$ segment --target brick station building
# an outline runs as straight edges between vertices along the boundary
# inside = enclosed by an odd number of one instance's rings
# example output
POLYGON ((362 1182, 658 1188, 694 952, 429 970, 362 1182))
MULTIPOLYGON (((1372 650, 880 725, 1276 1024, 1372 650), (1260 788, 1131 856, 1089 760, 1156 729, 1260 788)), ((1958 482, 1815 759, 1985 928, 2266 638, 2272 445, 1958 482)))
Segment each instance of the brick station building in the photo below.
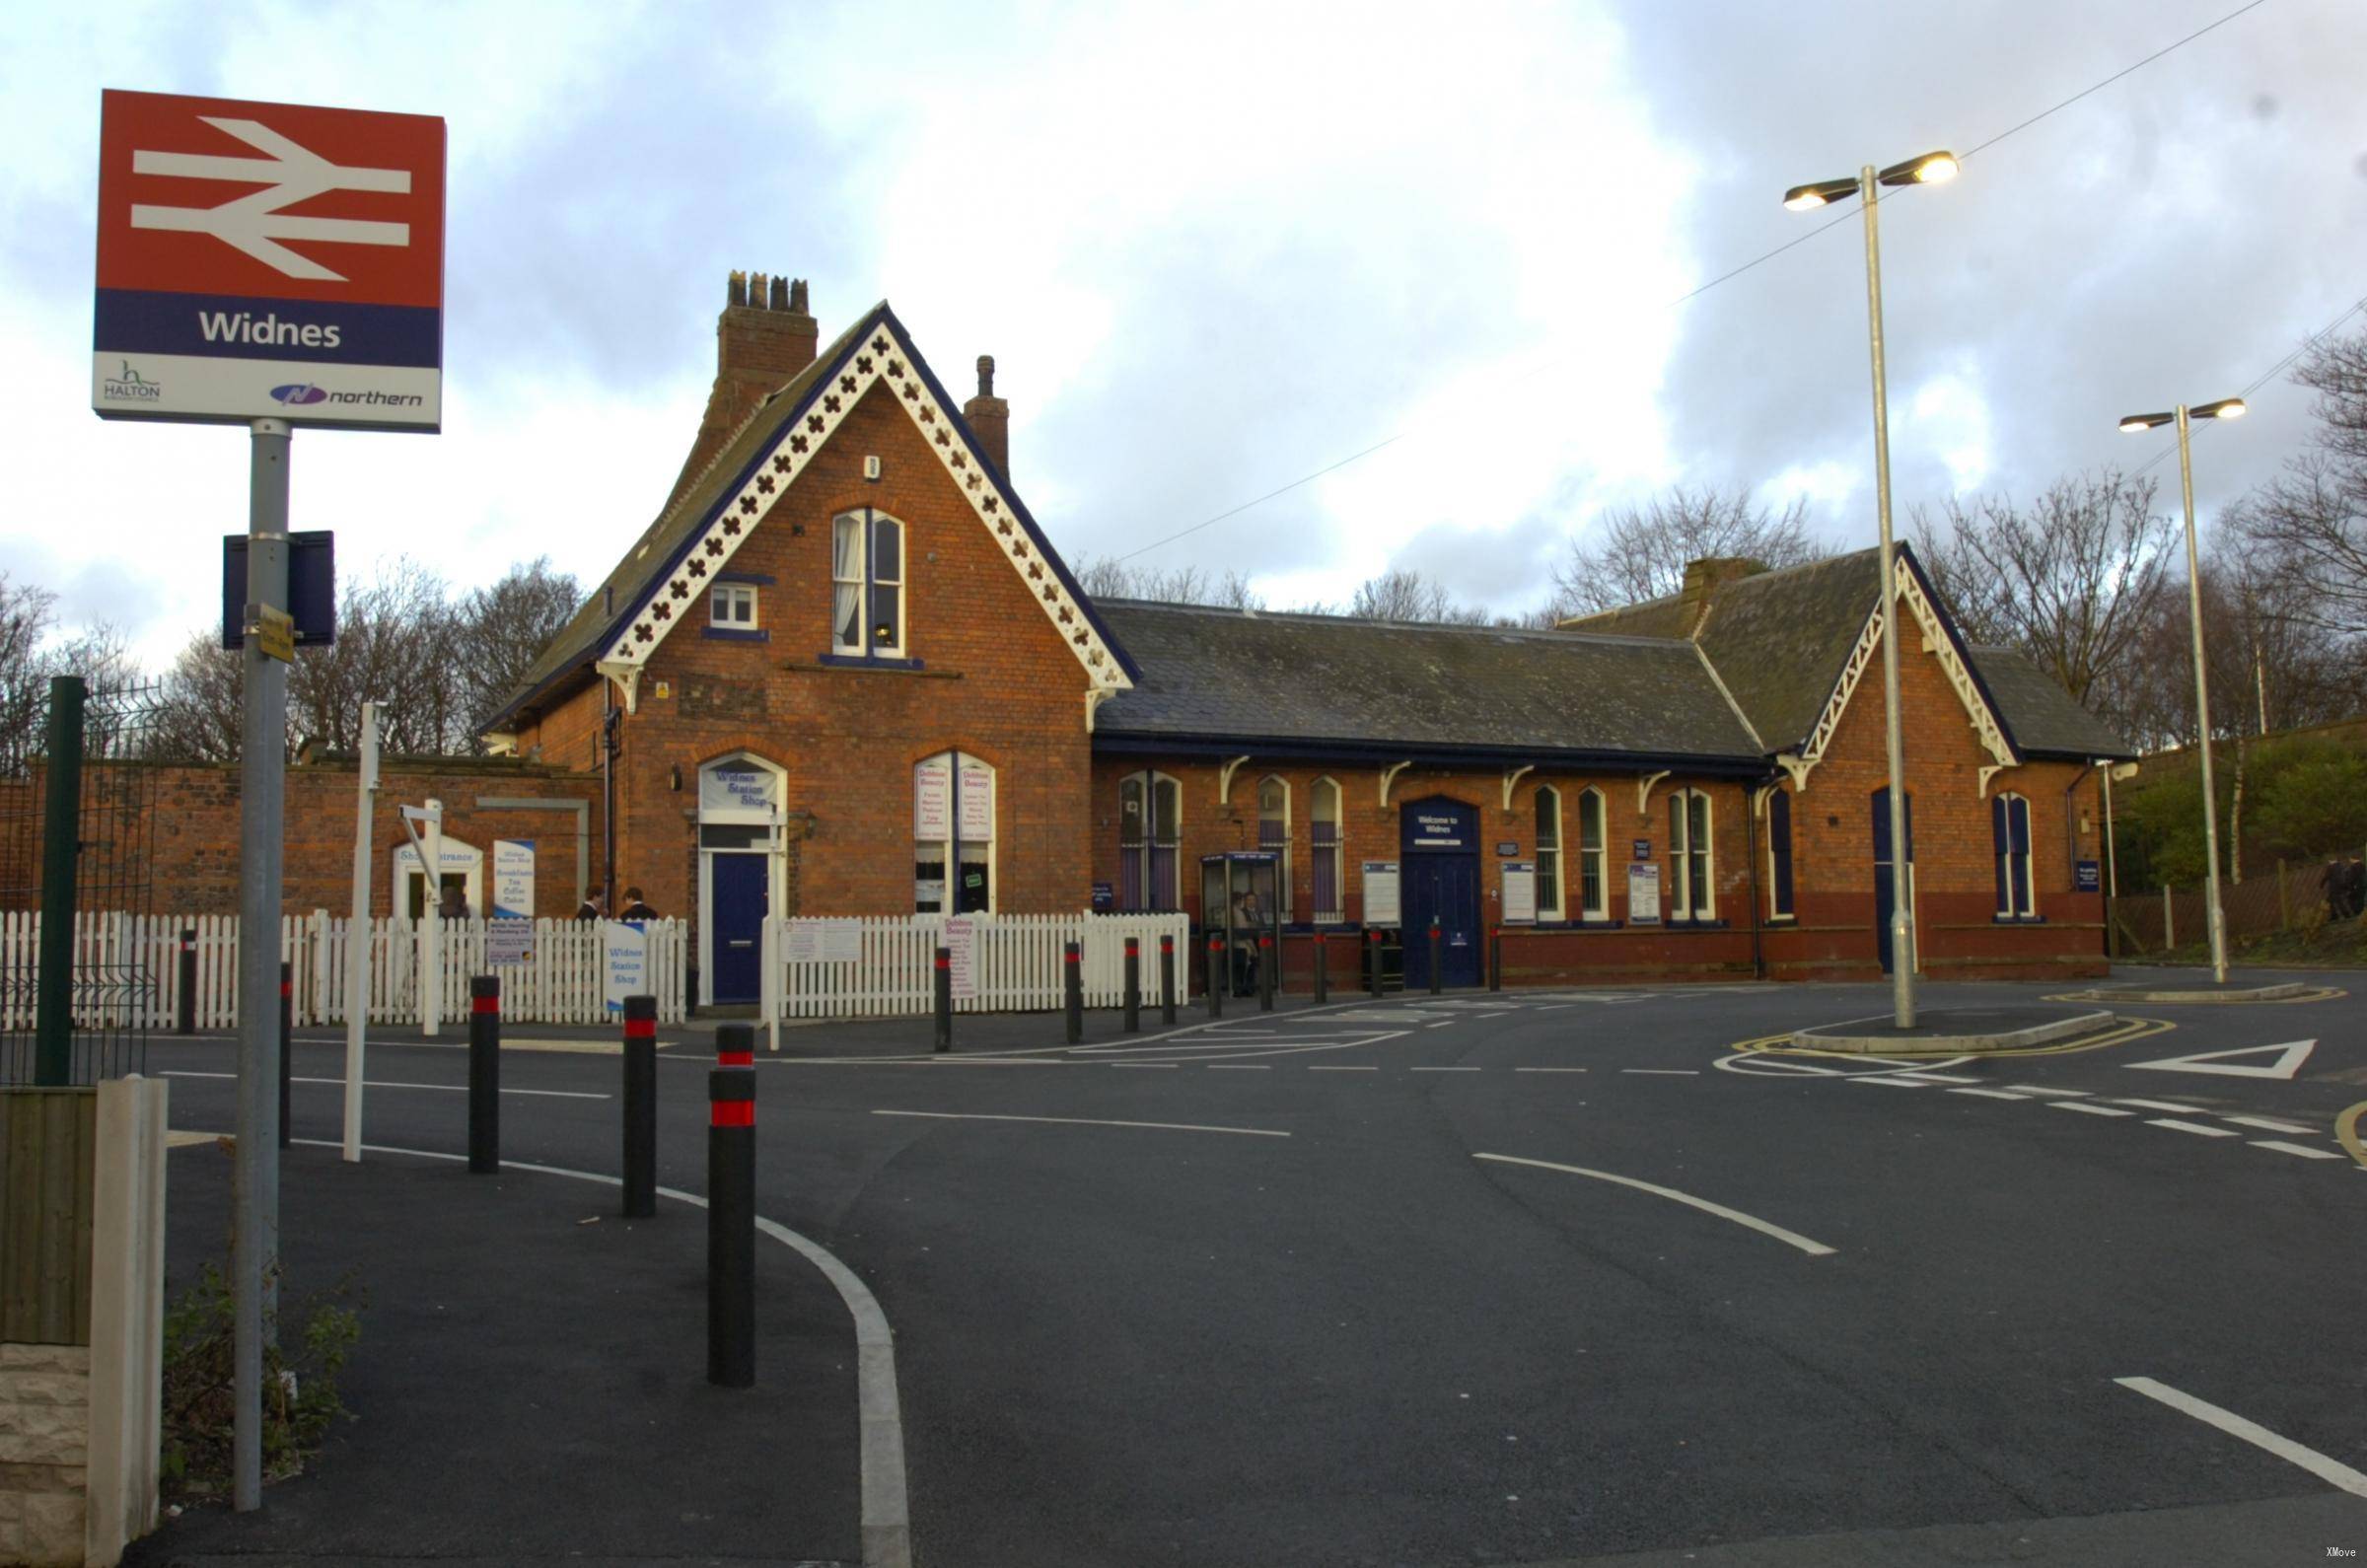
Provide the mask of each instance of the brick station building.
MULTIPOLYGON (((1679 595, 1540 631, 1400 624, 1088 599, 1010 482, 1007 410, 981 358, 978 393, 958 405, 885 302, 823 348, 801 284, 735 277, 719 325, 719 375, 677 487, 495 721, 497 747, 600 787, 596 877, 698 923, 702 1002, 754 999, 756 923, 765 911, 832 916, 1181 908, 1200 923, 1238 913, 1239 868, 1269 865, 1287 977, 1304 978, 1320 950, 1342 981, 1353 975, 1367 925, 1443 933, 1442 980, 1477 984, 1486 932, 1501 927, 1508 984, 1747 977, 1875 978, 1889 966, 1889 899, 1912 898, 1922 970, 1936 977, 2103 973, 2101 762, 2130 750, 2018 653, 1969 646, 1909 549, 1897 562, 1910 833, 1904 879, 1894 877, 1887 829, 1876 552, 1776 572, 1742 561, 1694 562, 1679 595), (1225 877, 1203 889, 1203 862, 1227 854, 1225 877)), ((1427 982, 1427 942, 1404 948, 1408 983, 1427 982)))

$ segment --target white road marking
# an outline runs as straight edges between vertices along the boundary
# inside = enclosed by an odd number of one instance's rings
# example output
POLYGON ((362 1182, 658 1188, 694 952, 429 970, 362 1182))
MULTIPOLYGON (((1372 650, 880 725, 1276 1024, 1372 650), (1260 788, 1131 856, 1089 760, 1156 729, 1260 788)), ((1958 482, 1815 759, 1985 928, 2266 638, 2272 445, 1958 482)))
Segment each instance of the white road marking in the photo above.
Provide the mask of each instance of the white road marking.
POLYGON ((1181 1124, 1150 1121, 978 1113, 955 1113, 912 1110, 874 1109, 876 1115, 930 1119, 982 1120, 1002 1122, 1047 1123, 1192 1131, 1289 1138, 1292 1134, 1288 1131, 1195 1124, 1181 1124))
POLYGON ((1638 1075, 1694 1076, 1698 1076, 1698 1070, 1653 1069, 1622 1069, 1622 1073, 1638 1075))
POLYGON ((1611 1173, 1550 1162, 1487 1153, 1474 1153, 1474 1159, 1560 1172, 1625 1185, 1673 1200, 1764 1234, 1812 1255, 1831 1255, 1837 1250, 1757 1217, 1672 1188, 1611 1173))
POLYGON ((1858 1073, 1842 1075, 1850 1081, 1863 1084, 1913 1089, 1924 1087, 1921 1083, 1891 1075, 1858 1073))
POLYGON ((1309 1064, 1307 1071, 1352 1072, 1379 1072, 1380 1068, 1374 1065, 1309 1064))
POLYGON ((1956 1088, 1946 1092, 1970 1096, 2019 1102, 2030 1098, 2024 1094, 1981 1088, 1956 1088))
POLYGON ((2071 1097, 2080 1097, 2088 1095, 2090 1091, 2036 1085, 2016 1084, 2009 1087, 2026 1095, 2047 1095, 2071 1097))
POLYGON ((1527 1066, 1514 1068, 1514 1072, 1531 1073, 1586 1073, 1589 1069, 1585 1067, 1527 1066))
MULTIPOLYGON (((857 1275, 825 1247, 773 1221, 757 1215, 754 1228, 804 1255, 831 1281, 853 1320, 857 1347, 860 1511, 866 1568, 910 1568, 908 1497, 892 1331, 875 1296, 857 1275)), ((516 1161, 502 1161, 503 1169, 547 1175, 611 1186, 622 1185, 618 1176, 516 1161)), ((365 1152, 464 1163, 465 1155, 367 1144, 365 1152)), ((660 1184, 656 1195, 705 1209, 705 1197, 660 1184)), ((293 1138, 295 1144, 338 1150, 342 1144, 327 1140, 293 1138)))
POLYGON ((2285 1438, 2241 1416, 2146 1377, 2114 1379, 2117 1385, 2147 1396, 2242 1440, 2314 1474, 2335 1487, 2359 1497, 2367 1497, 2367 1475, 2316 1451, 2285 1438))
POLYGON ((1237 1063, 1222 1062, 1208 1064, 1207 1070, 1263 1071, 1273 1070, 1269 1064, 1237 1063))
POLYGON ((1918 1071, 1914 1072, 1900 1072, 1893 1075, 1901 1080, 1919 1083, 1947 1085, 1967 1085, 1977 1084, 1981 1080, 1963 1076, 1918 1071))
POLYGON ((2273 1151, 2304 1158, 2320 1160, 2340 1160, 2348 1157, 2343 1153, 2295 1144, 2277 1140, 2252 1140, 2250 1146, 2273 1151))
POLYGON ((2109 1117, 2125 1117, 2135 1115, 2133 1111, 2076 1101, 2058 1100, 2044 1103, 2050 1108, 2109 1117))
MULTIPOLYGON (((395 1089, 467 1094, 467 1086, 372 1080, 365 1080, 365 1087, 376 1089, 395 1089)), ((612 1098, 610 1094, 506 1088, 499 1091, 502 1095, 607 1101, 612 1098)), ((159 1076, 169 1077, 236 1080, 236 1074, 187 1070, 164 1070, 159 1076)), ((292 1077, 291 1082, 299 1084, 344 1086, 343 1078, 306 1077, 292 1077)))
POLYGON ((1426 1066, 1416 1065, 1407 1070, 1415 1072, 1477 1072, 1481 1069, 1476 1066, 1450 1065, 1444 1066, 1426 1066))
POLYGON ((2236 1137, 2241 1135, 2231 1130, 2189 1121, 2167 1118, 2149 1118, 2146 1124, 2196 1135, 2217 1138, 2236 1137))
POLYGON ((2193 1105, 2116 1096, 2113 1103, 2119 1105, 2185 1115, 2207 1114, 2207 1109, 2193 1105))
POLYGON ((1150 1070, 1176 1070, 1180 1064, 1172 1062, 1112 1062, 1105 1064, 1115 1069, 1150 1070))
POLYGON ((2295 1133, 2310 1133, 2318 1130, 2310 1124, 2300 1124, 2268 1117, 2228 1114, 2221 1118, 2236 1124, 2262 1130, 2295 1133))
POLYGON ((2156 1070, 2290 1081, 2315 1048, 2316 1039, 2192 1054, 2185 1056, 2121 1064, 2131 1070, 2156 1070), (2278 1053, 2273 1061, 2259 1064, 2237 1063, 2236 1058, 2259 1057, 2270 1052, 2278 1053))

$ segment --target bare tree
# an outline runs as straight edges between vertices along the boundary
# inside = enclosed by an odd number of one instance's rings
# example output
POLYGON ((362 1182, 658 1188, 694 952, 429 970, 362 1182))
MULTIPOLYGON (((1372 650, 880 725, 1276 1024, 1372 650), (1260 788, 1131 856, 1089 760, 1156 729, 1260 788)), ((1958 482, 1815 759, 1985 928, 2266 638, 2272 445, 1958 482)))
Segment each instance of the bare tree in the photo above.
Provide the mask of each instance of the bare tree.
POLYGON ((2367 626, 2367 331, 2321 344, 2304 358, 2294 378, 2319 392, 2315 410, 2322 426, 2309 450, 2289 460, 2283 476, 2251 495, 2232 521, 2256 548, 2282 559, 2318 587, 2317 603, 2290 606, 2290 612, 2350 642, 2367 626))
POLYGON ((1572 537, 1566 556, 1555 570, 1555 610, 1562 616, 1586 614, 1678 593, 1688 561, 1715 556, 1753 559, 1771 569, 1801 564, 1833 553, 1810 536, 1805 526, 1805 501, 1797 499, 1778 512, 1753 505, 1746 493, 1679 487, 1645 504, 1609 510, 1598 523, 1589 540, 1572 537))
POLYGON ((138 683, 142 673, 124 634, 110 623, 97 622, 72 635, 61 635, 55 616, 56 595, 36 585, 14 583, 0 571, 0 757, 22 758, 41 746, 39 734, 50 680, 57 676, 81 676, 89 695, 104 698, 138 683))
POLYGON ((502 703, 522 681, 538 657, 573 616, 584 595, 574 576, 555 570, 546 555, 514 566, 494 584, 469 592, 457 607, 456 647, 471 744, 502 703))
POLYGON ((2025 509, 2003 495, 1946 504, 1937 522, 1918 511, 1919 555, 1967 634, 1973 640, 2019 647, 2081 701, 2113 695, 2111 687, 2147 635, 2147 611, 2154 606, 2167 572, 2173 530, 2169 516, 2154 511, 2154 481, 2109 470, 2054 483, 2025 509))
POLYGON ((1459 605, 1444 585, 1416 569, 1399 568, 1368 580, 1356 589, 1347 613, 1355 617, 1381 621, 1467 624, 1488 624, 1491 618, 1485 608, 1459 605))
POLYGON ((152 754, 164 760, 220 762, 235 760, 241 752, 243 651, 222 648, 218 628, 207 627, 193 633, 164 677, 162 698, 151 745, 152 754))

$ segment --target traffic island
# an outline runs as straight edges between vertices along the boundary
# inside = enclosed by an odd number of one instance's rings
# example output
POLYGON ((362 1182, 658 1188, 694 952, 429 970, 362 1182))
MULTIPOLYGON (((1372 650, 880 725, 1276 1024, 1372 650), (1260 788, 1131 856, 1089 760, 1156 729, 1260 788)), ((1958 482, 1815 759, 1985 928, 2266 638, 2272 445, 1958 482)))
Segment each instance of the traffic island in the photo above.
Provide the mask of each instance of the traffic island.
POLYGON ((2099 988, 2067 995, 2066 1000, 2157 1004, 2235 1004, 2290 1001, 2306 998, 2315 999, 2329 993, 2323 987, 2297 982, 2251 984, 2233 982, 2224 985, 2208 983, 2180 986, 2143 985, 2125 988, 2099 988))
POLYGON ((2060 1044, 2108 1032, 2124 1022, 2108 1011, 2029 1005, 1922 1009, 1914 1026, 1902 1030, 1883 1016, 1800 1029, 1791 1036, 1794 1048, 1829 1052, 1920 1056, 2009 1052, 2060 1044))

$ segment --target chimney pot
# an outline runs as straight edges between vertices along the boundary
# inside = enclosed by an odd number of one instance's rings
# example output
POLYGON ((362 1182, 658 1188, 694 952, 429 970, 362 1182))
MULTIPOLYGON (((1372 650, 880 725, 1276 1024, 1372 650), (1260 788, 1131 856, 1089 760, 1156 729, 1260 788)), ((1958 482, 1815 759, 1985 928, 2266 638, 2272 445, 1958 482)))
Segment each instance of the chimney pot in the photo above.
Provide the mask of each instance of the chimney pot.
POLYGON ((991 355, 982 355, 976 360, 979 392, 964 405, 963 412, 981 450, 1005 478, 1009 475, 1008 440, 1009 408, 1007 400, 995 395, 993 390, 994 360, 991 355))
POLYGON ((793 313, 803 315, 809 313, 808 292, 807 280, 795 278, 790 284, 788 309, 793 313))
POLYGON ((804 280, 791 284, 783 277, 735 270, 730 273, 726 307, 717 321, 717 373, 698 433, 667 504, 671 508, 753 408, 812 365, 818 351, 818 324, 807 312, 804 280))
POLYGON ((727 308, 745 306, 747 302, 747 274, 740 270, 732 270, 729 275, 727 290, 727 308))
POLYGON ((995 362, 991 355, 980 355, 976 362, 978 381, 978 396, 983 397, 990 397, 994 395, 993 382, 995 362))
POLYGON ((785 312, 789 309, 787 279, 778 276, 771 278, 769 300, 769 308, 775 311, 785 312))

